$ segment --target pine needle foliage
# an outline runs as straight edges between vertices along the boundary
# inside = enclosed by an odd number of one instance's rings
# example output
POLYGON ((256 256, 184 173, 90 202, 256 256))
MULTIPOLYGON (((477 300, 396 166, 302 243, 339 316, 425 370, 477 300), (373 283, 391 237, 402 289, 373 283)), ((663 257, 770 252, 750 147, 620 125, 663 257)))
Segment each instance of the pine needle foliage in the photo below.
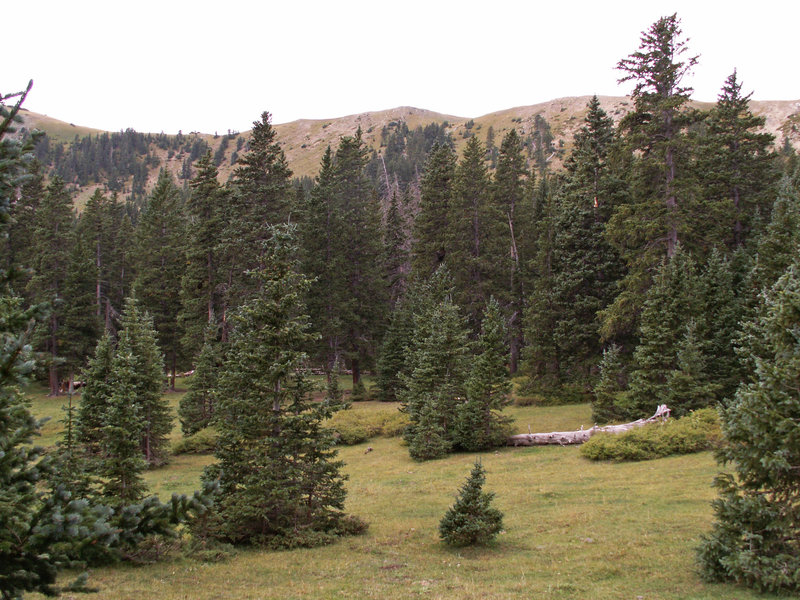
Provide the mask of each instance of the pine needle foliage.
POLYGON ((210 527, 213 537, 229 543, 283 548, 314 546, 332 542, 338 535, 353 531, 348 527, 355 521, 346 517, 343 508, 346 493, 332 433, 321 425, 340 407, 331 401, 313 402, 311 396, 312 386, 304 367, 307 357, 305 350, 313 340, 303 310, 303 297, 308 285, 306 278, 298 273, 293 257, 296 253, 291 227, 271 227, 271 238, 263 251, 264 267, 253 274, 258 293, 241 307, 234 317, 231 339, 219 385, 220 393, 214 422, 220 434, 215 453, 219 463, 205 473, 207 481, 219 477, 221 494, 210 527))
POLYGON ((444 543, 453 546, 460 546, 483 545, 492 541, 503 529, 503 514, 491 505, 495 493, 482 491, 485 480, 485 470, 480 462, 476 462, 466 482, 462 487, 454 505, 450 507, 440 522, 439 527, 440 537, 444 543))

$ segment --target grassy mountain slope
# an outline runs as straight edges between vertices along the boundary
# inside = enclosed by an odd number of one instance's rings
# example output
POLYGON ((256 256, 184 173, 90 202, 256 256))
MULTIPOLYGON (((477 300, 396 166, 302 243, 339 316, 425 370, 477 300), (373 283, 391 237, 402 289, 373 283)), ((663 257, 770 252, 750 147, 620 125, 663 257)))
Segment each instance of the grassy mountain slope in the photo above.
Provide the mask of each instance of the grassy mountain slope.
MULTIPOLYGON (((392 123, 405 122, 410 129, 429 124, 446 122, 459 151, 469 136, 475 134, 484 142, 490 127, 494 130, 495 145, 499 146, 506 132, 514 127, 523 137, 532 130, 535 117, 540 114, 550 125, 556 147, 568 151, 574 134, 581 126, 590 96, 580 96, 555 99, 544 103, 512 108, 473 118, 448 115, 411 107, 400 107, 388 110, 363 113, 336 118, 315 120, 299 120, 274 126, 295 176, 316 176, 323 152, 328 145, 335 147, 341 136, 353 135, 360 126, 366 144, 380 153, 382 129, 392 123)), ((765 130, 776 136, 776 145, 781 146, 787 136, 796 148, 800 148, 800 101, 751 101, 752 112, 766 117, 765 130)), ((81 127, 29 111, 24 111, 25 127, 42 129, 56 142, 70 142, 77 136, 94 135, 101 130, 81 127)), ((633 108, 631 98, 604 96, 599 98, 603 108, 617 121, 633 108)), ((169 157, 166 152, 156 149, 152 150, 170 171, 178 173, 184 160, 180 155, 169 157)), ((234 168, 230 164, 231 155, 236 149, 236 144, 229 144, 220 171, 220 179, 226 180, 234 168)), ((192 133, 205 139, 214 151, 219 147, 222 137, 208 134, 192 133)), ((551 163, 554 168, 560 168, 559 156, 552 156, 551 163)), ((694 102, 696 108, 709 109, 713 104, 694 102)), ((89 190, 80 190, 79 197, 88 196, 89 190)), ((151 174, 153 184, 158 172, 155 168, 151 174)))

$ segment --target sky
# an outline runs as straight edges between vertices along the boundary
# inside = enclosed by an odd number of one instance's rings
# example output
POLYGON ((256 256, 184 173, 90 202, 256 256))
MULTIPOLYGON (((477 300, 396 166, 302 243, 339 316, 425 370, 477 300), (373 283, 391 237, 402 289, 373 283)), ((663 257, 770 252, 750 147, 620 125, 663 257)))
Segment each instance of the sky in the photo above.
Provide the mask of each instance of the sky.
POLYGON ((24 107, 73 124, 113 131, 129 128, 154 133, 246 131, 267 110, 276 124, 302 119, 325 119, 409 105, 461 117, 473 117, 568 96, 625 94, 631 91, 632 83, 618 84, 617 62, 638 49, 641 33, 660 17, 677 12, 691 55, 701 55, 689 81, 697 100, 714 101, 726 77, 736 68, 739 79, 756 100, 800 100, 800 47, 796 39, 800 13, 799 0, 690 0, 594 0, 459 0, 370 0, 215 0, 118 0, 29 0, 6 7, 15 12, 12 24, 4 23, 1 39, 0 94, 21 91, 31 78, 35 83, 24 107))

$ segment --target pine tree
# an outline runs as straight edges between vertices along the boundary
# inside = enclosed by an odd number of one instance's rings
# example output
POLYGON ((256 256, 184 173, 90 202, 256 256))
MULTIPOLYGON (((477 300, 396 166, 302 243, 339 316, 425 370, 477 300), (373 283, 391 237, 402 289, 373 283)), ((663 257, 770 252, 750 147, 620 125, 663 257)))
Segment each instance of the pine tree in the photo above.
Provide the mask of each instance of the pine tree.
POLYGON ((456 301, 463 309, 471 328, 476 331, 479 327, 481 311, 490 297, 496 290, 507 289, 507 284, 503 285, 497 279, 506 279, 507 268, 494 269, 499 264, 505 266, 508 255, 507 247, 503 247, 503 232, 508 230, 505 220, 498 207, 493 204, 490 192, 490 181, 485 161, 485 150, 477 138, 472 136, 467 142, 462 158, 456 168, 453 197, 449 207, 448 245, 451 249, 446 262, 453 276, 456 287, 456 301))
POLYGON ((467 371, 470 348, 467 328, 459 308, 452 300, 452 280, 446 268, 441 266, 420 291, 420 297, 414 300, 414 331, 411 345, 408 350, 406 372, 401 376, 405 387, 400 397, 410 421, 404 436, 409 445, 410 456, 416 460, 425 460, 444 457, 453 447, 457 408, 465 396, 464 383, 467 371))
POLYGON ((709 256, 700 275, 699 287, 700 312, 703 316, 704 328, 698 333, 704 344, 708 360, 706 367, 709 380, 719 384, 719 390, 715 399, 722 401, 727 398, 732 398, 743 376, 740 362, 735 351, 741 321, 745 316, 742 298, 742 286, 735 276, 730 260, 723 257, 722 253, 715 248, 709 256))
POLYGON ((303 350, 312 339, 303 310, 303 297, 308 281, 296 272, 295 249, 291 233, 285 228, 273 228, 271 240, 264 253, 264 267, 257 274, 259 293, 242 306, 236 316, 229 349, 220 381, 220 393, 214 420, 220 435, 216 450, 218 466, 207 473, 208 478, 220 477, 221 496, 215 508, 214 532, 217 537, 234 543, 285 547, 312 546, 330 542, 336 534, 343 533, 345 488, 331 433, 321 425, 338 407, 329 402, 312 402, 312 387, 303 368, 307 356, 303 350))
POLYGON ((707 357, 703 341, 699 335, 697 322, 691 317, 684 328, 684 333, 677 347, 675 362, 675 368, 666 376, 666 394, 663 400, 670 408, 675 416, 680 417, 688 414, 693 411, 715 405, 721 385, 712 380, 707 371, 707 357))
POLYGON ((500 307, 497 301, 492 297, 484 312, 480 335, 477 341, 477 353, 473 360, 465 385, 466 401, 457 406, 454 436, 454 446, 467 451, 481 451, 504 445, 508 436, 510 419, 500 414, 503 409, 510 401, 509 396, 512 387, 508 364, 509 353, 506 341, 506 327, 500 307))
POLYGON ((413 334, 413 316, 409 307, 409 302, 401 298, 390 315, 388 325, 384 333, 379 352, 376 368, 376 381, 381 401, 397 401, 402 395, 405 386, 402 374, 406 373, 407 357, 407 350, 411 343, 411 338, 413 334))
POLYGON ((174 390, 177 367, 182 358, 181 335, 178 318, 181 307, 181 279, 185 272, 186 262, 184 251, 184 225, 182 219, 183 212, 180 192, 168 171, 162 170, 154 188, 148 199, 136 230, 137 257, 136 266, 137 275, 134 284, 135 294, 143 310, 149 313, 157 332, 159 346, 164 350, 171 375, 170 387, 174 390))
POLYGON ((485 471, 480 462, 476 462, 466 482, 462 487, 454 505, 450 507, 440 522, 439 527, 440 538, 448 545, 457 546, 484 545, 492 541, 503 529, 503 514, 491 505, 495 493, 482 491, 485 480, 485 471))
POLYGON ((763 298, 757 321, 759 343, 752 358, 756 364, 756 379, 740 387, 732 403, 722 411, 723 443, 718 456, 720 462, 733 468, 734 474, 723 473, 714 481, 720 496, 713 504, 715 519, 711 533, 704 538, 698 553, 704 576, 710 580, 730 580, 764 590, 800 591, 800 556, 797 551, 797 541, 800 537, 800 475, 796 466, 800 463, 800 401, 794 382, 800 378, 800 278, 795 262, 763 298))
MULTIPOLYGON (((525 266, 530 257, 526 251, 528 247, 524 240, 529 236, 532 224, 531 203, 526 201, 526 183, 531 177, 526 165, 521 140, 516 130, 512 130, 504 136, 497 161, 497 167, 492 184, 492 203, 498 209, 506 223, 498 230, 503 232, 503 242, 506 247, 507 256, 508 276, 505 289, 497 290, 508 316, 510 348, 510 372, 516 373, 520 354, 524 339, 522 315, 524 311, 526 287, 525 266)), ((494 267, 499 270, 503 267, 499 264, 494 267)))
POLYGON ((209 151, 197 163, 197 174, 190 184, 191 192, 185 207, 187 218, 186 234, 187 242, 185 251, 186 257, 185 270, 181 280, 181 311, 178 317, 184 333, 182 341, 185 351, 192 356, 197 354, 204 342, 206 328, 217 319, 221 318, 224 313, 220 291, 220 245, 224 227, 223 206, 226 201, 225 192, 217 180, 218 173, 209 151))
POLYGON ((444 261, 448 252, 447 235, 450 225, 450 206, 452 199, 456 165, 456 156, 452 146, 435 144, 428 157, 421 182, 419 211, 414 221, 411 267, 413 277, 417 279, 427 279, 444 261))
POLYGON ((222 271, 223 289, 226 312, 219 317, 223 326, 223 340, 228 334, 227 312, 236 308, 257 291, 253 286, 258 284, 245 273, 262 267, 264 262, 265 243, 269 238, 269 225, 288 221, 290 211, 290 201, 293 195, 290 180, 292 174, 271 123, 271 114, 263 112, 260 120, 253 123, 248 152, 240 157, 229 183, 230 194, 222 217, 226 224, 218 249, 224 267, 222 271))
POLYGON ((178 410, 183 434, 188 436, 210 425, 212 421, 218 399, 219 371, 223 362, 221 343, 216 339, 218 329, 213 323, 207 326, 205 341, 196 359, 195 364, 194 374, 189 385, 189 391, 181 398, 178 410))
POLYGON ((119 336, 112 365, 111 379, 115 389, 111 395, 122 393, 116 390, 120 377, 125 377, 126 402, 135 405, 137 416, 141 423, 138 433, 141 453, 149 466, 157 466, 166 461, 167 437, 172 428, 172 417, 168 402, 162 397, 163 377, 163 359, 158 346, 154 324, 148 313, 144 311, 136 299, 131 298, 126 301, 121 320, 122 330, 119 336), (119 373, 117 369, 124 369, 125 373, 119 373), (115 364, 121 355, 120 365, 115 364))
MULTIPOLYGON (((53 467, 41 448, 31 445, 40 424, 30 413, 19 388, 27 384, 35 363, 30 346, 33 325, 46 319, 46 307, 42 305, 25 307, 22 300, 13 294, 12 287, 15 278, 20 276, 20 265, 9 260, 0 271, 0 457, 0 551, 0 597, 16 598, 31 590, 52 596, 59 592, 55 585, 59 571, 76 565, 74 559, 77 549, 99 540, 108 529, 105 517, 93 514, 85 501, 74 499, 64 489, 55 489, 47 483, 53 467)), ((33 145, 30 140, 23 142, 12 136, 21 106, 31 88, 32 81, 24 93, 0 96, 0 240, 5 243, 10 219, 9 210, 17 189, 26 180, 25 163, 32 159, 33 145), (9 107, 5 102, 18 97, 15 105, 9 107)))
POLYGON ((391 195, 388 208, 386 212, 383 236, 383 255, 384 275, 390 307, 394 307, 405 290, 408 271, 408 259, 407 242, 405 232, 406 228, 399 204, 396 189, 391 195))
POLYGON ((105 424, 105 415, 108 411, 110 399, 114 389, 114 384, 112 380, 112 366, 115 344, 110 334, 107 330, 97 343, 93 357, 89 361, 81 376, 84 383, 82 390, 80 404, 76 419, 76 438, 89 455, 100 455, 100 443, 103 436, 103 428, 105 424))
POLYGON ((716 104, 705 120, 705 133, 701 136, 697 153, 697 170, 701 178, 700 183, 709 206, 713 208, 706 219, 726 229, 715 236, 726 241, 731 248, 743 247, 752 230, 752 220, 758 211, 767 212, 769 195, 776 182, 777 171, 775 163, 776 155, 769 150, 775 138, 772 134, 762 131, 765 121, 765 117, 752 115, 749 105, 751 94, 742 95, 742 85, 735 70, 725 81, 716 104))
POLYGON ((620 257, 607 241, 605 235, 607 221, 620 195, 620 182, 609 165, 609 156, 614 138, 613 123, 600 106, 596 96, 589 103, 584 125, 574 138, 574 149, 567 162, 567 177, 555 201, 553 220, 552 286, 550 290, 558 319, 553 335, 562 369, 564 382, 584 387, 592 382, 601 353, 598 314, 612 303, 618 291, 618 283, 624 271, 620 257))
POLYGON ((599 377, 593 391, 594 397, 592 403, 592 420, 598 424, 603 424, 620 419, 625 410, 620 408, 621 394, 625 388, 624 375, 624 366, 622 360, 622 348, 616 344, 612 344, 603 350, 602 359, 599 366, 599 377))
POLYGON ((71 198, 63 180, 57 176, 50 181, 37 213, 37 225, 35 231, 35 261, 33 265, 35 272, 28 285, 31 295, 39 302, 52 302, 53 306, 46 327, 41 333, 44 350, 48 354, 49 388, 50 395, 55 396, 60 395, 61 372, 59 368, 60 346, 63 324, 65 276, 67 272, 69 261, 74 217, 71 198))
POLYGON ((674 14, 660 19, 642 34, 640 49, 618 63, 617 68, 625 74, 619 82, 633 81, 634 110, 623 118, 619 126, 623 148, 629 155, 627 167, 630 199, 616 206, 607 226, 607 235, 626 263, 628 271, 614 304, 604 314, 604 330, 608 332, 625 331, 627 323, 635 323, 638 309, 651 282, 651 274, 664 257, 671 257, 681 245, 685 251, 694 252, 697 247, 707 243, 703 215, 706 209, 698 201, 693 173, 690 167, 691 145, 687 133, 687 127, 697 119, 688 106, 692 89, 684 85, 683 80, 697 63, 697 57, 681 58, 688 49, 680 28, 680 20, 674 14))
MULTIPOLYGON (((101 420, 102 426, 100 444, 99 474, 104 478, 103 495, 110 505, 118 507, 139 502, 144 496, 147 489, 141 475, 147 465, 141 451, 142 433, 147 428, 144 405, 140 396, 141 387, 140 358, 134 355, 132 346, 122 338, 112 361, 113 387, 101 420)), ((123 336, 128 337, 131 332, 124 331, 123 336)))
MULTIPOLYGON (((652 414, 668 395, 667 377, 676 367, 677 353, 684 325, 692 317, 699 318, 698 301, 698 285, 694 260, 680 247, 673 257, 663 262, 654 279, 654 283, 648 292, 642 312, 639 334, 640 342, 634 352, 635 369, 631 372, 629 412, 622 416, 639 419, 646 414, 652 414)), ((685 413, 680 406, 669 406, 677 414, 685 413)))

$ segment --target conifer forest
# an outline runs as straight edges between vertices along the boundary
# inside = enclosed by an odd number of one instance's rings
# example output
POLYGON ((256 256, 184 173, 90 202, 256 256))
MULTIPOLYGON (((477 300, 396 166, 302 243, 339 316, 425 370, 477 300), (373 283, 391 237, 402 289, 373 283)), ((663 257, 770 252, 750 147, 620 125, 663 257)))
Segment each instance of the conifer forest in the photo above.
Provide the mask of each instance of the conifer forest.
MULTIPOLYGON (((689 451, 714 449, 713 495, 692 558, 697 582, 782 594, 800 591, 800 159, 788 137, 778 140, 752 110, 747 82, 733 69, 711 108, 699 109, 685 80, 697 61, 681 30, 679 17, 662 17, 641 34, 641 45, 617 63, 619 78, 634 85, 625 115, 607 114, 596 95, 588 102, 570 145, 556 145, 547 120, 538 115, 530 127, 497 131, 471 128, 459 145, 446 121, 413 128, 399 122, 383 129, 380 149, 369 146, 360 127, 325 148, 314 177, 294 175, 268 111, 246 133, 228 132, 213 147, 201 138, 124 132, 89 135, 66 144, 18 125, 24 102, 37 88, 0 93, 0 594, 2 599, 93 590, 85 570, 152 557, 157 540, 180 538, 190 555, 223 559, 245 548, 277 551, 316 548, 369 536, 376 519, 363 517, 347 497, 352 484, 342 448, 371 438, 331 426, 367 405, 391 414, 408 474, 467 453, 472 475, 437 530, 450 553, 501 550, 516 515, 496 488, 490 457, 542 450, 507 448, 510 435, 527 431, 511 409, 522 406, 586 409, 590 426, 636 421, 668 405, 669 423, 641 428, 660 432, 670 456, 697 431, 716 428, 713 440, 689 451), (174 460, 173 428, 183 443, 206 444, 210 458, 193 490, 167 500, 151 493, 148 482, 174 460), (58 443, 42 448, 32 445, 40 425, 26 393, 35 388, 64 405, 58 443), (184 156, 178 174, 161 167, 158 152, 184 156), (78 207, 75 191, 91 185, 94 192, 78 207)), ((653 438, 629 438, 628 449, 598 449, 599 435, 580 450, 587 470, 603 452, 655 452, 653 438)), ((371 442, 350 456, 378 455, 371 442)), ((512 597, 482 591, 462 597, 512 597)), ((451 480, 464 482, 463 467, 451 480)))

